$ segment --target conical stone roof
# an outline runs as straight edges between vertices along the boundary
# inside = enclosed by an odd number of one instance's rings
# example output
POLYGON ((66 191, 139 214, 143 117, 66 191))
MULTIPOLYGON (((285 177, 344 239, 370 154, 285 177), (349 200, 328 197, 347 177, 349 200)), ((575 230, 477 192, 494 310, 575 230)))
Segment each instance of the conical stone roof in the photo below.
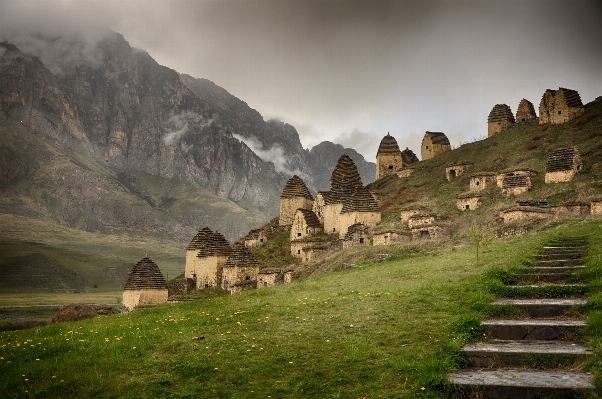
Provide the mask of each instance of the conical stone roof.
POLYGON ((508 121, 515 122, 514 116, 509 106, 505 104, 496 104, 493 108, 488 117, 488 123, 495 122, 508 121))
POLYGON ((322 227, 322 226, 318 218, 315 213, 311 210, 310 210, 299 208, 296 212, 301 212, 302 216, 305 221, 306 225, 309 227, 318 227, 318 228, 322 227))
POLYGON ((324 199, 325 205, 333 204, 338 203, 344 203, 349 196, 353 195, 355 186, 351 180, 345 179, 335 180, 331 187, 331 191, 325 192, 324 199), (328 193, 327 196, 325 193, 328 193))
POLYGON ((343 207, 340 213, 363 212, 381 212, 376 201, 368 189, 362 186, 358 186, 360 187, 355 187, 353 193, 345 198, 343 203, 343 207))
POLYGON ((516 120, 520 122, 523 118, 527 121, 536 118, 535 109, 533 103, 523 98, 520 102, 517 108, 516 116, 516 120))
POLYGON ((207 227, 205 227, 197 233, 197 234, 189 244, 186 250, 199 250, 197 257, 222 256, 226 256, 231 252, 231 248, 227 240, 219 232, 214 232, 207 227))
POLYGON ((381 141, 377 153, 377 157, 380 155, 389 154, 393 155, 396 154, 400 154, 400 150, 397 142, 395 138, 388 133, 381 141))
POLYGON ((401 152, 402 160, 402 165, 405 166, 413 164, 419 162, 419 160, 415 153, 407 147, 406 148, 406 149, 401 152))
POLYGON ((224 267, 258 267, 259 265, 251 251, 243 245, 235 245, 232 249, 232 251, 225 264, 224 263, 224 267))
POLYGON ((559 88, 558 92, 559 91, 562 91, 567 105, 569 107, 583 107, 583 104, 581 99, 579 93, 575 90, 564 88, 559 88))
POLYGON ((147 257, 145 257, 137 263, 129 274, 127 281, 123 290, 158 289, 168 289, 167 283, 159 268, 152 260, 147 257))
POLYGON ((295 175, 288 180, 284 188, 280 198, 292 198, 301 197, 313 200, 313 197, 309 191, 307 187, 301 178, 295 175))
POLYGON ((339 159, 333 171, 330 182, 330 187, 332 191, 334 185, 339 181, 345 179, 355 186, 362 186, 363 184, 356 166, 352 159, 345 153, 339 158, 339 159))
POLYGON ((432 132, 426 131, 425 136, 426 136, 430 137, 432 144, 450 145, 449 139, 447 137, 444 133, 440 132, 432 132))

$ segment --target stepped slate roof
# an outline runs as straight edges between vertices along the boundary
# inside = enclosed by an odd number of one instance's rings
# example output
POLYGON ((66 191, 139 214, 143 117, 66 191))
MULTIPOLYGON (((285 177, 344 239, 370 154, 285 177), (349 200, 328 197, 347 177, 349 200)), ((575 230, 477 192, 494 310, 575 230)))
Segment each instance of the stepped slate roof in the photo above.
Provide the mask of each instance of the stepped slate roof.
POLYGON ((376 201, 368 189, 362 186, 358 186, 360 187, 355 187, 353 193, 345 198, 343 203, 343 207, 340 213, 363 212, 381 212, 376 201))
POLYGON ((406 148, 406 149, 401 152, 402 160, 402 165, 404 166, 412 164, 419 162, 419 160, 415 153, 407 147, 406 148))
POLYGON ((397 142, 395 138, 388 133, 381 141, 377 152, 377 156, 383 154, 400 154, 400 150, 397 142))
POLYGON ((295 175, 288 180, 284 188, 280 198, 288 198, 303 197, 312 200, 314 199, 307 187, 301 178, 295 175))
POLYGON ((353 195, 355 185, 348 179, 340 179, 331 184, 331 190, 323 193, 325 205, 333 204, 338 203, 343 203, 346 198, 353 195))
POLYGON ((128 273, 128 278, 123 290, 157 289, 158 290, 168 289, 167 283, 159 268, 152 260, 147 257, 145 257, 135 265, 130 273, 128 273))
POLYGON ((496 104, 493 108, 488 117, 488 123, 494 122, 507 121, 515 122, 514 116, 509 106, 505 104, 496 104))
POLYGON ((232 249, 232 251, 223 267, 258 267, 259 265, 251 251, 246 247, 242 245, 235 245, 232 249))
POLYGON ((348 227, 348 229, 343 239, 344 240, 352 240, 354 234, 360 232, 364 233, 368 233, 368 227, 361 223, 357 223, 348 227))
POLYGON ((333 171, 330 182, 331 191, 334 184, 339 181, 345 179, 349 180, 353 185, 358 186, 362 186, 363 184, 356 166, 352 159, 345 153, 339 158, 339 159, 333 171))
POLYGON ((523 98, 520 102, 517 108, 516 116, 516 120, 520 119, 519 118, 519 115, 523 115, 527 117, 536 118, 535 109, 533 103, 523 98))
POLYGON ((427 131, 424 135, 430 137, 432 144, 450 145, 450 143, 448 139, 444 133, 440 132, 431 132, 427 131))
POLYGON ((219 232, 214 232, 207 227, 205 227, 197 233, 197 234, 189 244, 186 250, 199 250, 197 257, 222 256, 226 256, 231 252, 231 248, 227 240, 219 232))
POLYGON ((548 91, 551 93, 554 98, 559 90, 563 93, 566 103, 568 107, 583 107, 583 104, 579 94, 576 90, 569 89, 560 87, 558 90, 553 90, 549 89, 542 95, 542 101, 548 91))
POLYGON ((304 219, 308 227, 316 227, 321 228, 322 226, 318 218, 314 212, 310 210, 299 208, 296 212, 301 212, 302 216, 304 219))
POLYGON ((572 170, 574 165, 574 157, 579 154, 577 148, 573 147, 566 147, 550 151, 546 165, 546 171, 547 173, 551 172, 566 171, 572 170))

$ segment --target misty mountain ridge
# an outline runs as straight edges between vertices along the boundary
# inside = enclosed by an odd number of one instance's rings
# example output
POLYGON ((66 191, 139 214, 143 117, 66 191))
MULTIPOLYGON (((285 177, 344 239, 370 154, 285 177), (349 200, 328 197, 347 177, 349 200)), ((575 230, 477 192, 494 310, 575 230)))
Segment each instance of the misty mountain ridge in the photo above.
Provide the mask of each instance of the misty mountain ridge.
MULTIPOLYGON (((121 34, 112 32, 94 45, 51 39, 45 52, 39 37, 29 49, 34 55, 27 54, 14 45, 6 42, 0 43, 0 115, 21 121, 31 133, 60 150, 75 151, 117 176, 133 176, 140 174, 193 183, 224 199, 231 200, 255 216, 250 219, 259 224, 278 214, 279 195, 287 179, 293 174, 301 175, 313 192, 328 188, 329 174, 341 153, 347 152, 357 164, 365 184, 374 179, 375 165, 366 161, 354 150, 326 142, 307 150, 302 148, 297 131, 290 125, 276 120, 264 121, 262 116, 244 102, 208 80, 182 75, 157 63, 148 53, 131 47, 121 34), (66 43, 76 49, 68 54, 66 43), (63 52, 59 54, 50 54, 58 48, 63 52), (51 70, 42 62, 52 62, 51 70)), ((246 232, 249 223, 241 223, 241 230, 227 228, 231 239, 246 232)), ((199 229, 203 221, 195 218, 184 230, 199 229)), ((157 210, 157 203, 146 201, 148 206, 157 210)), ((94 230, 93 223, 80 226, 94 230)), ((137 192, 148 191, 145 187, 137 187, 137 192)), ((223 228, 212 218, 216 228, 223 228)))

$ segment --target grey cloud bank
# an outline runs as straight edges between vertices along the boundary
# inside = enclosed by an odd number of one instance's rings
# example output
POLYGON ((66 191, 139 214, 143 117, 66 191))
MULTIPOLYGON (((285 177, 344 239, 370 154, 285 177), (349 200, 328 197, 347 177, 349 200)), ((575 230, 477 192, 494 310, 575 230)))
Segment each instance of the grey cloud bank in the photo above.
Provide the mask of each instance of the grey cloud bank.
POLYGON ((379 140, 389 131, 398 141, 401 148, 409 147, 418 154, 421 137, 426 130, 446 132, 453 144, 486 135, 488 113, 496 103, 507 103, 515 113, 519 100, 526 98, 537 105, 546 88, 568 87, 579 91, 585 103, 602 94, 602 28, 602 2, 581 0, 464 1, 458 0, 422 1, 322 1, 262 0, 246 2, 224 0, 152 2, 132 1, 3 1, 0 5, 0 40, 8 40, 52 64, 56 73, 60 72, 61 59, 74 56, 92 63, 90 49, 108 27, 122 33, 132 45, 148 51, 159 63, 196 77, 210 79, 265 115, 274 115, 298 128, 305 147, 326 139, 353 147, 373 161, 379 140), (69 46, 75 36, 85 39, 80 47, 69 46), (56 39, 51 47, 39 37, 56 39))

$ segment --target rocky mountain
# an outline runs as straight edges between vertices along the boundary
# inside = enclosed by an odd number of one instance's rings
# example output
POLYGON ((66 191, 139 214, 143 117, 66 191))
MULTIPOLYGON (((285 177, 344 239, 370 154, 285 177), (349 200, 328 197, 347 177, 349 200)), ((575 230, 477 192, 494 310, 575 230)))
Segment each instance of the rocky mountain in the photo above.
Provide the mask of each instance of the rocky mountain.
MULTIPOLYGON (((306 178, 313 191, 327 187, 327 181, 320 176, 331 169, 340 154, 332 154, 332 163, 325 155, 312 156, 317 150, 304 150, 293 126, 277 121, 265 121, 259 113, 212 82, 183 75, 158 64, 148 53, 131 47, 121 34, 111 32, 95 46, 93 59, 65 59, 58 68, 43 64, 44 58, 34 56, 7 42, 0 43, 0 116, 20 122, 26 130, 66 156, 81 159, 68 165, 94 164, 93 170, 100 169, 118 188, 140 199, 161 220, 180 199, 166 192, 167 181, 180 181, 176 186, 191 184, 226 201, 222 207, 217 206, 211 219, 219 230, 227 229, 230 238, 244 234, 250 223, 260 224, 278 213, 279 194, 289 176, 296 173, 306 178), (250 216, 242 219, 240 228, 232 228, 228 217, 220 218, 220 213, 234 204, 250 216)), ((84 204, 97 198, 88 184, 97 178, 79 176, 79 188, 61 192, 58 184, 52 197, 57 198, 55 210, 48 201, 38 206, 48 215, 53 212, 55 221, 91 231, 102 230, 103 220, 111 220, 111 215, 84 204), (72 209, 60 199, 82 202, 76 216, 57 216, 72 209)), ((11 185, 32 175, 25 171, 37 163, 7 162, 7 151, 2 154, 0 175, 20 175, 19 179, 6 182, 11 185)), ((147 219, 133 211, 121 210, 130 219, 141 219, 120 224, 118 217, 114 227, 127 230, 147 219)), ((175 220, 185 232, 198 227, 201 220, 207 220, 207 212, 201 212, 204 216, 175 220)), ((60 169, 54 171, 69 180, 80 171, 60 169)), ((365 162, 356 152, 360 170, 365 162)), ((365 183, 374 179, 371 172, 365 183)), ((34 196, 33 202, 44 201, 34 196)))

